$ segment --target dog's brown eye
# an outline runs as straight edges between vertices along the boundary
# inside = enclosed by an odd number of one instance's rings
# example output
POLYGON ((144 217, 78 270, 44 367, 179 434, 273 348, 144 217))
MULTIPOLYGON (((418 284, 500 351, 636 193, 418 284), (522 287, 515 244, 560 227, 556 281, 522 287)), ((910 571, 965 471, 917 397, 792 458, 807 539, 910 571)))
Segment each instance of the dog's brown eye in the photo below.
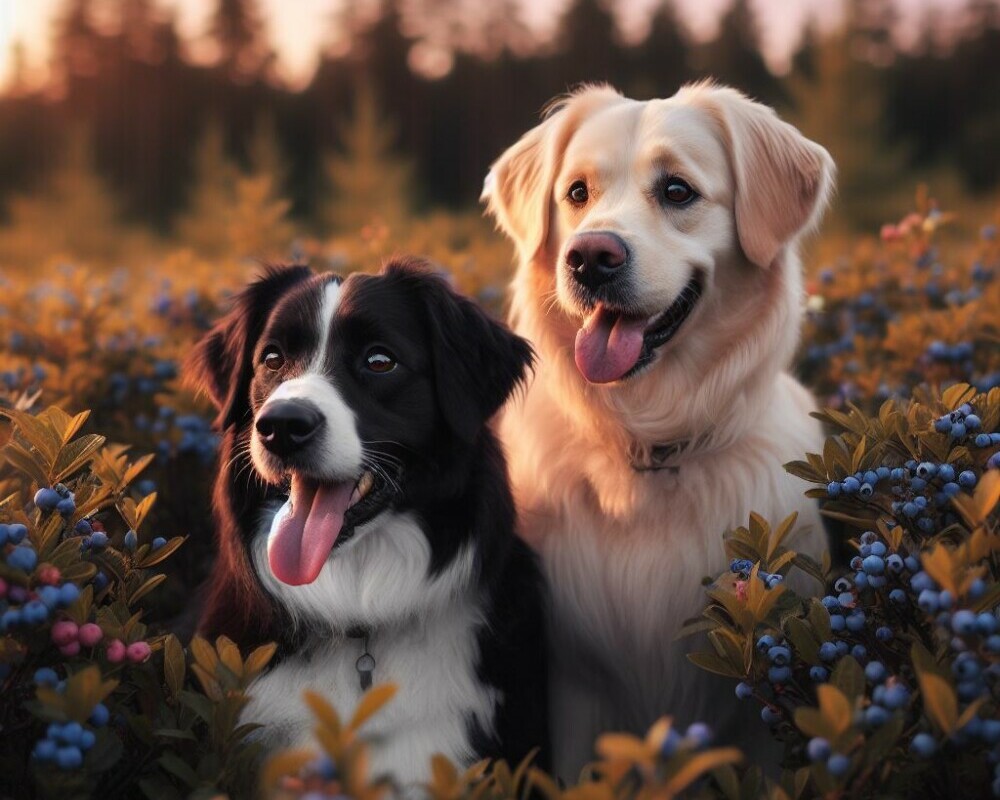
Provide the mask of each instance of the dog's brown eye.
POLYGON ((262 362, 266 368, 272 371, 278 371, 285 365, 285 359, 277 347, 270 346, 263 352, 262 362))
POLYGON ((585 203, 589 200, 589 192, 586 184, 582 181, 576 181, 571 186, 567 195, 571 202, 577 205, 581 205, 585 203))
POLYGON ((670 203, 676 205, 683 205, 689 203, 696 195, 692 187, 682 180, 674 178, 667 181, 664 191, 664 197, 670 203))
POLYGON ((390 372, 396 367, 397 363, 395 357, 387 350, 383 348, 372 348, 366 356, 365 361, 367 369, 372 372, 380 374, 390 372))

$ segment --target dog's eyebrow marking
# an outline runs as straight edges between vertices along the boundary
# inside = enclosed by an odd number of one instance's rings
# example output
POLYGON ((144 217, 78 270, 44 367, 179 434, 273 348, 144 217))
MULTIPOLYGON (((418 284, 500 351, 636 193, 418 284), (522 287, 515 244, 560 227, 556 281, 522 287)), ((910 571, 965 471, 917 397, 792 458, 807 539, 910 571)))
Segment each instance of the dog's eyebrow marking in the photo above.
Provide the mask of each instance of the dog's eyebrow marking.
POLYGON ((332 280, 324 284, 322 302, 320 309, 318 333, 319 343, 316 354, 310 365, 310 371, 319 371, 325 362, 328 347, 330 328, 341 299, 341 286, 340 281, 332 280))

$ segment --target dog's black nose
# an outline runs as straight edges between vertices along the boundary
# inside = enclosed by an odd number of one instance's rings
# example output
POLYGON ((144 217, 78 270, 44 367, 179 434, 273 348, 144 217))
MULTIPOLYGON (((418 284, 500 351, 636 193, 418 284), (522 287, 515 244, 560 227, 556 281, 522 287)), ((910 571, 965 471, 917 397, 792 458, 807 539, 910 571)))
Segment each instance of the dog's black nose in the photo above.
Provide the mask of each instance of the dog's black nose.
POLYGON ((286 456, 296 451, 313 438, 322 426, 323 417, 318 408, 308 401, 288 399, 272 401, 256 421, 255 426, 262 442, 269 451, 279 456, 286 456))
POLYGON ((624 241, 614 233, 606 232, 586 232, 574 236, 568 244, 566 255, 566 263, 575 279, 588 289, 595 290, 617 276, 628 260, 628 250, 624 241))

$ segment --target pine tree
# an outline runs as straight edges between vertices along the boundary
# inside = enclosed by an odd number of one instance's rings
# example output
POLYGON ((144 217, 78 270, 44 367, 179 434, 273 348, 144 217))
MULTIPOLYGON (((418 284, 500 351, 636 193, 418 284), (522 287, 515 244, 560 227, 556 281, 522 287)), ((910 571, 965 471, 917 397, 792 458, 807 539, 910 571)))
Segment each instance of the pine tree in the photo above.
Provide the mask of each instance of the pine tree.
POLYGON ((220 257, 227 251, 229 242, 228 230, 230 213, 236 203, 236 185, 240 175, 238 167, 227 153, 223 129, 218 121, 212 121, 205 130, 196 149, 194 169, 188 203, 176 226, 179 239, 204 257, 220 257))
POLYGON ((865 34, 848 22, 848 28, 812 44, 811 78, 791 77, 787 84, 793 107, 790 119, 803 133, 828 149, 837 165, 837 193, 834 203, 835 221, 859 230, 871 231, 898 212, 905 211, 913 186, 901 183, 901 176, 906 174, 907 151, 903 145, 888 143, 886 106, 883 80, 885 72, 868 61, 855 57, 852 42, 865 34))
POLYGON ((394 127, 382 117, 374 91, 368 82, 362 81, 357 88, 351 117, 341 132, 342 150, 326 157, 325 171, 330 188, 330 197, 323 212, 323 225, 329 232, 355 234, 372 225, 395 230, 405 222, 411 207, 411 164, 392 154, 396 135, 394 127))
POLYGON ((78 258, 88 262, 106 265, 122 256, 134 239, 122 228, 119 203, 114 193, 97 172, 94 161, 92 138, 85 129, 76 129, 69 136, 62 153, 61 161, 37 191, 12 198, 6 207, 8 224, 0 230, 0 262, 13 267, 32 267, 53 256, 78 258))
POLYGON ((220 49, 220 61, 232 79, 240 81, 251 80, 258 77, 273 56, 264 39, 264 26, 254 0, 218 0, 218 6, 210 24, 209 35, 220 49))

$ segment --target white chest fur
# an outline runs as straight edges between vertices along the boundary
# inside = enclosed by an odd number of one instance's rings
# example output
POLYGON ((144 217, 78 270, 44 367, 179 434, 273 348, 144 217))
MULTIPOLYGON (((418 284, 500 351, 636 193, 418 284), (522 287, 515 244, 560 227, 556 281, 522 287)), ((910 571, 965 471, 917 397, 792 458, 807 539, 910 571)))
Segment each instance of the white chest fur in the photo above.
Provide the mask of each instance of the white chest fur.
POLYGON ((428 780, 431 755, 442 752, 458 764, 470 764, 474 757, 468 737, 468 723, 474 720, 486 731, 491 731, 498 697, 476 677, 476 631, 483 620, 470 580, 473 556, 467 549, 435 578, 427 577, 431 549, 416 520, 408 514, 383 514, 359 530, 354 540, 334 555, 313 584, 293 587, 277 582, 269 571, 266 554, 266 539, 273 514, 271 510, 254 545, 255 565, 267 590, 283 604, 296 622, 310 630, 305 648, 280 662, 251 686, 252 699, 242 718, 265 724, 263 735, 270 745, 301 745, 311 743, 314 723, 301 697, 306 688, 322 693, 346 719, 362 694, 356 662, 362 652, 362 641, 345 637, 340 631, 360 625, 372 630, 367 646, 376 662, 374 681, 397 683, 398 695, 363 729, 373 740, 372 774, 390 774, 403 785, 428 780))

